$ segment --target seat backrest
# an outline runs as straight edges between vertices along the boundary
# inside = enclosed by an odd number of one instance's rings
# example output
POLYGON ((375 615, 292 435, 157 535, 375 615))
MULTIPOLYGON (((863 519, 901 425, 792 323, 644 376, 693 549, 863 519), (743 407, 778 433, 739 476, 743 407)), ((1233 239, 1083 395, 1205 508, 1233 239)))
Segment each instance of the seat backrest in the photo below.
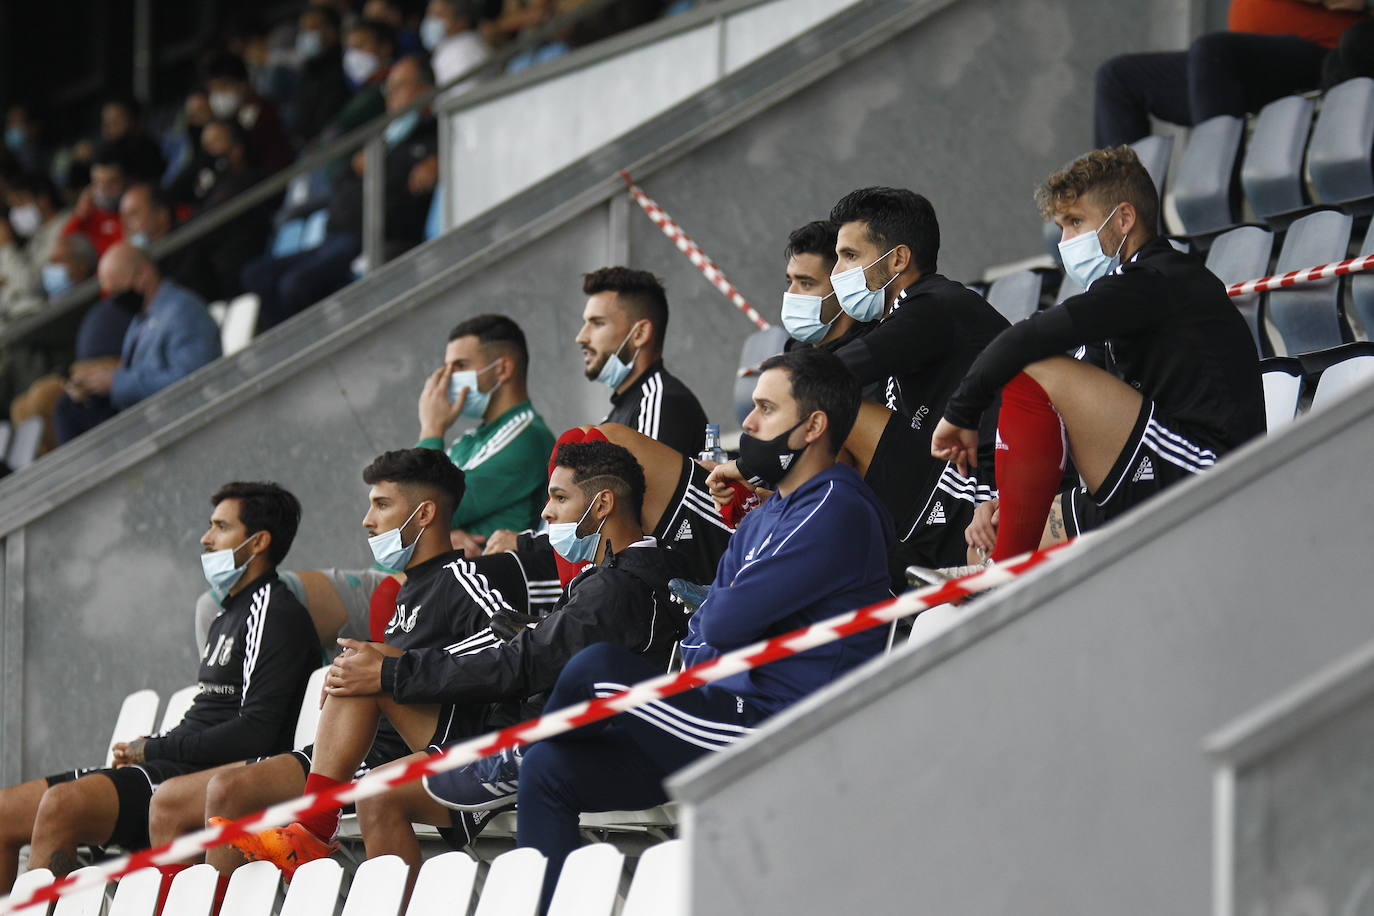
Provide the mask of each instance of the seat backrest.
POLYGON ((314 671, 308 679, 298 716, 294 736, 294 746, 298 748, 314 743, 317 728, 321 713, 320 698, 325 676, 330 666, 322 666, 314 671))
POLYGON ((366 860, 356 868, 341 916, 395 916, 399 913, 410 868, 398 855, 384 855, 366 860))
POLYGON ((155 726, 159 699, 157 693, 150 689, 143 689, 132 693, 125 697, 118 714, 110 740, 110 750, 107 754, 106 766, 113 766, 112 748, 115 744, 151 734, 155 726))
POLYGON ((119 880, 107 916, 153 916, 162 880, 162 874, 153 866, 132 872, 119 880))
POLYGON ((177 726, 182 720, 192 705, 199 690, 199 685, 192 685, 180 689, 170 696, 159 727, 159 731, 165 732, 177 726))
POLYGON ((1038 308, 1042 282, 1041 275, 1032 270, 1024 270, 1003 276, 993 282, 988 292, 987 300, 996 310, 1012 324, 1018 323, 1033 314, 1038 308))
POLYGON ((219 873, 215 867, 205 863, 200 863, 177 873, 171 884, 167 897, 162 908, 163 913, 181 916, 210 916, 215 894, 219 873))
POLYGON ((1324 94, 1308 148, 1307 169, 1317 201, 1322 203, 1337 204, 1374 197, 1374 166, 1371 162, 1371 153, 1374 149, 1374 79, 1359 77, 1336 85, 1324 94))
POLYGON ((452 913, 467 913, 477 872, 477 862, 463 851, 451 851, 426 860, 421 867, 406 912, 406 916, 435 916, 452 913))
POLYGON ((8 420, 0 420, 0 461, 7 455, 13 432, 13 428, 8 420))
POLYGON ((29 466, 37 458, 42 436, 44 424, 43 418, 35 416, 24 420, 13 430, 6 456, 6 462, 13 471, 29 466))
MULTIPOLYGON (((1159 135, 1150 135, 1130 144, 1153 181, 1160 201, 1164 199, 1166 182, 1173 146, 1173 138, 1159 135)), ((1160 207, 1160 226, 1162 226, 1163 208, 1160 207)))
POLYGON ((1059 288, 1056 296, 1056 300, 1055 304, 1059 304, 1071 297, 1084 292, 1084 288, 1076 281, 1064 273, 1061 279, 1059 288))
POLYGON ((687 900, 686 847, 683 840, 671 840, 650 847, 640 858, 620 916, 688 916, 687 900))
POLYGON ((279 916, 333 916, 342 878, 342 866, 334 859, 318 859, 301 866, 294 874, 279 916))
POLYGON ((481 891, 474 916, 533 916, 538 905, 546 862, 545 856, 533 848, 517 848, 501 854, 492 863, 481 891))
POLYGON ((596 843, 581 847, 569 855, 565 861, 548 912, 548 916, 611 916, 615 904, 624 863, 624 855, 609 843, 596 843))
POLYGON ((1235 225, 1238 220, 1238 200, 1235 190, 1236 165, 1244 132, 1243 119, 1226 115, 1219 115, 1193 127, 1179 161, 1169 192, 1185 233, 1195 235, 1220 231, 1235 225))
POLYGON ((1258 217, 1265 220, 1300 209, 1307 204, 1303 179, 1303 155, 1312 123, 1314 100, 1303 96, 1289 96, 1275 100, 1262 108, 1255 123, 1241 170, 1241 183, 1247 200, 1258 217))
POLYGON ((1374 381, 1374 354, 1352 357, 1328 367, 1319 378, 1312 402, 1312 410, 1319 410, 1340 399, 1352 391, 1374 381))
POLYGON ((1300 366, 1290 365, 1296 361, 1284 360, 1266 360, 1261 366, 1267 425, 1267 430, 1271 433, 1293 421, 1298 409, 1302 384, 1302 372, 1300 366))
MULTIPOLYGON (((1274 235, 1270 230, 1256 226, 1241 226, 1222 234, 1213 241, 1206 259, 1207 268, 1227 286, 1266 276, 1273 246, 1274 235)), ((1232 301, 1241 313, 1249 326, 1259 354, 1265 356, 1267 345, 1261 313, 1261 296, 1256 292, 1244 296, 1232 297, 1232 301)))
POLYGON ((229 304, 221 327, 222 349, 224 355, 228 356, 246 347, 252 341, 260 309, 260 299, 255 293, 245 293, 232 300, 229 304))
MULTIPOLYGON (((107 885, 103 877, 100 881, 82 889, 69 891, 57 900, 52 911, 52 916, 101 916, 104 905, 104 896, 107 885)), ((87 866, 72 873, 71 877, 79 880, 89 875, 94 876, 102 874, 102 869, 95 866, 87 866)))
POLYGON ((218 300, 207 305, 207 311, 218 326, 222 327, 227 310, 228 303, 223 300, 218 300))
POLYGON ((788 336, 785 329, 779 325, 774 325, 766 329, 758 330, 752 333, 746 338, 742 349, 740 363, 740 372, 736 379, 734 397, 737 417, 741 424, 752 408, 752 395, 757 380, 756 369, 761 362, 772 356, 783 352, 788 336))
MULTIPOLYGON (((1269 295, 1267 310, 1288 355, 1296 355, 1342 344, 1339 308, 1340 286, 1337 277, 1273 291, 1269 295)), ((1344 259, 1351 234, 1352 216, 1328 209, 1299 218, 1288 228, 1275 269, 1277 275, 1344 259)))
MULTIPOLYGON (((18 898, 26 897, 35 891, 53 882, 54 877, 51 871, 45 868, 38 868, 29 870, 20 874, 15 880, 11 890, 11 896, 18 898)), ((51 906, 51 902, 45 902, 15 911, 18 916, 45 916, 51 906)))
POLYGON ((281 872, 272 862, 254 861, 245 864, 236 869, 230 877, 220 911, 225 916, 271 916, 280 884, 281 872))
MULTIPOLYGON (((1350 306, 1353 319, 1361 326, 1367 338, 1374 339, 1374 271, 1365 271, 1351 275, 1350 286, 1351 299, 1350 306)), ((1363 241, 1359 254, 1363 256, 1374 253, 1374 221, 1371 222, 1363 241)))

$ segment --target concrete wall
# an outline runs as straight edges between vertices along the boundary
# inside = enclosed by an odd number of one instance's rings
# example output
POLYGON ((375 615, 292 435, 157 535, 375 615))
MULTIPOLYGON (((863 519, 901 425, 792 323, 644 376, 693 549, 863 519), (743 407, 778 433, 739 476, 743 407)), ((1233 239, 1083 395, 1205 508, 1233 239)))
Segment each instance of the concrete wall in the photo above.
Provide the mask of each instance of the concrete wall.
MULTIPOLYGON (((1065 560, 969 606, 967 621, 928 644, 877 663, 782 716, 759 740, 680 773, 672 793, 690 808, 693 912, 704 914, 878 912, 986 914, 1195 913, 1207 909, 1211 891, 1212 765, 1202 750, 1208 735, 1374 637, 1366 571, 1374 530, 1364 483, 1374 438, 1374 392, 1367 388, 1336 408, 1307 418, 1144 507, 1065 560)), ((1368 739, 1351 735, 1339 747, 1351 761, 1368 739)), ((1298 766, 1297 777, 1321 778, 1320 766, 1298 766)))

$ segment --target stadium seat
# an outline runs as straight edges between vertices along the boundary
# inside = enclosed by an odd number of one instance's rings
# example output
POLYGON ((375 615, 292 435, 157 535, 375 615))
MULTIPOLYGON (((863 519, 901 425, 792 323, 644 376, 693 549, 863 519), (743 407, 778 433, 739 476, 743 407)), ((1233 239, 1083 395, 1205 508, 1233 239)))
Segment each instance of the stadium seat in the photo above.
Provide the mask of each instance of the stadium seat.
POLYGON ((1033 314, 1038 309, 1043 277, 1037 272, 1030 270, 1022 270, 1002 277, 993 282, 988 291, 987 300, 996 310, 1012 324, 1018 323, 1033 314))
POLYGON ((464 852, 451 851, 426 860, 421 867, 406 912, 406 916, 433 916, 444 913, 466 913, 477 874, 477 862, 464 852))
POLYGON ((222 327, 224 322, 228 303, 222 299, 209 304, 206 309, 217 325, 222 327))
MULTIPOLYGON (((1366 339, 1374 339, 1374 271, 1366 271, 1352 275, 1350 281, 1351 317, 1360 327, 1366 339)), ((1374 222, 1372 220, 1359 252, 1360 256, 1374 254, 1374 222)))
POLYGON ((190 708, 199 690, 199 685, 191 685, 178 690, 170 696, 159 727, 160 731, 165 732, 177 726, 190 708))
MULTIPOLYGON (((1285 355, 1297 355, 1338 345, 1343 342, 1339 310, 1340 278, 1332 278, 1269 292, 1267 311, 1283 342, 1285 355)), ((1352 217, 1339 211, 1323 210, 1299 218, 1288 228, 1275 269, 1276 275, 1341 260, 1345 257, 1351 233, 1352 217)))
POLYGON ((1325 93, 1308 148, 1307 169, 1317 202, 1332 205, 1349 205, 1374 199, 1374 165, 1371 161, 1371 153, 1374 149, 1374 79, 1360 77, 1339 84, 1325 93))
POLYGON ((1055 304, 1059 304, 1067 299, 1084 291, 1084 288, 1066 274, 1062 276, 1056 298, 1055 304))
POLYGON ((275 902, 280 884, 281 872, 274 864, 264 861, 247 862, 235 870, 231 876, 226 889, 223 903, 219 911, 222 916, 270 916, 275 902))
POLYGON ((1191 129, 1187 145, 1182 152, 1169 192, 1185 234, 1195 237, 1224 231, 1237 223, 1239 201, 1235 181, 1236 165, 1244 131, 1244 122, 1240 118, 1222 115, 1207 120, 1191 129))
POLYGON ((1304 369, 1300 361, 1293 358, 1281 357, 1262 360, 1260 364, 1264 394, 1267 425, 1267 430, 1271 433, 1293 421, 1298 411, 1304 375, 1304 369))
POLYGON ((6 462, 12 470, 17 471, 31 464, 37 458, 44 427, 43 417, 30 417, 20 423, 13 431, 5 457, 6 462))
POLYGON ((132 872, 119 880, 107 916, 153 916, 163 876, 156 868, 148 867, 132 872))
POLYGON ((399 856, 385 855, 365 860, 355 870, 341 916, 398 916, 402 902, 410 867, 399 856))
POLYGON ((533 848, 517 848, 501 854, 492 862, 482 889, 474 916, 533 916, 537 908, 546 864, 545 856, 533 848))
POLYGON ((1351 392, 1374 381, 1374 346, 1365 344, 1368 349, 1363 352, 1354 352, 1346 358, 1329 366, 1320 374, 1310 408, 1314 411, 1321 409, 1342 398, 1351 392))
POLYGON ((923 644, 935 638, 967 617, 957 606, 950 604, 943 604, 927 609, 913 618, 911 630, 908 636, 908 646, 923 644))
MULTIPOLYGON (((104 906, 106 883, 102 881, 80 890, 72 891, 65 894, 54 905, 52 916, 101 916, 104 906)), ((90 874, 99 874, 102 870, 93 866, 87 866, 72 873, 72 877, 79 879, 90 874)))
MULTIPOLYGON (((1213 240, 1206 259, 1207 268, 1228 286, 1266 276, 1272 251, 1274 237, 1272 232, 1259 226, 1241 226, 1224 233, 1213 240)), ((1232 297, 1232 301, 1240 311, 1249 326, 1259 354, 1264 357, 1270 350, 1261 313, 1261 294, 1254 293, 1241 297, 1232 297)))
POLYGON ((118 714, 110 740, 110 746, 107 750, 106 766, 113 766, 113 746, 118 743, 153 734, 160 697, 152 689, 143 689, 132 693, 125 697, 118 714))
POLYGON ((616 902, 625 855, 609 843, 595 843, 576 849, 565 861, 547 916, 611 916, 616 902))
MULTIPOLYGON (((17 877, 12 887, 11 895, 18 897, 26 896, 42 887, 52 883, 54 879, 51 871, 45 868, 30 870, 22 873, 17 877)), ((45 916, 51 904, 44 903, 14 911, 17 916, 45 916)))
POLYGON ((252 340, 256 326, 260 309, 260 298, 255 293, 245 293, 238 296, 229 303, 221 328, 221 339, 223 355, 227 356, 237 352, 247 346, 252 340))
POLYGON ((213 905, 218 878, 218 871, 210 864, 201 863, 192 866, 176 874, 162 908, 163 913, 181 916, 210 916, 213 905))
MULTIPOLYGON (((1149 174, 1156 187, 1159 199, 1162 203, 1165 193, 1165 188, 1173 147, 1173 138, 1159 135, 1150 135, 1130 144, 1149 174)), ((1161 206, 1158 218, 1158 229, 1163 229, 1163 209, 1161 206)))
POLYGON ((620 916, 688 916, 686 896, 686 846, 683 840, 673 840, 655 845, 644 852, 639 861, 620 916))
POLYGON ((279 916, 333 916, 342 878, 342 866, 333 859, 325 858, 306 863, 297 870, 290 884, 279 916))
POLYGON ((315 670, 309 677, 296 722, 293 747, 301 748, 314 743, 317 727, 321 713, 320 698, 325 676, 330 668, 326 665, 315 670))
POLYGON ((773 325, 767 329, 755 331, 746 338, 741 354, 740 367, 735 384, 734 398, 737 417, 741 424, 752 409, 752 395, 756 382, 755 373, 758 365, 766 359, 783 352, 788 336, 785 329, 779 325, 773 325))
POLYGON ((9 445, 11 441, 13 429, 9 421, 5 420, 0 420, 0 461, 7 455, 9 445))
POLYGON ((1262 108, 1256 120, 1241 170, 1241 182, 1245 195, 1257 217, 1268 222, 1287 223, 1285 218, 1307 206, 1303 177, 1303 154, 1311 127, 1315 101, 1303 96, 1289 96, 1270 103, 1262 108))

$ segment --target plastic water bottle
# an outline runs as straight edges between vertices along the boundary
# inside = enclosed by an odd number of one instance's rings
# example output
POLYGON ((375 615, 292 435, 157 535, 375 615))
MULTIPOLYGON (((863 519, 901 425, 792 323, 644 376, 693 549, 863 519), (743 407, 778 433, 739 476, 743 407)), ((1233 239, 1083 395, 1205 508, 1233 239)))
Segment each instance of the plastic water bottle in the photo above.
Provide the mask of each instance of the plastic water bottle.
POLYGON ((721 444, 720 428, 718 424, 707 424, 705 430, 705 448, 699 454, 699 460, 713 462, 719 464, 724 463, 729 459, 721 444))

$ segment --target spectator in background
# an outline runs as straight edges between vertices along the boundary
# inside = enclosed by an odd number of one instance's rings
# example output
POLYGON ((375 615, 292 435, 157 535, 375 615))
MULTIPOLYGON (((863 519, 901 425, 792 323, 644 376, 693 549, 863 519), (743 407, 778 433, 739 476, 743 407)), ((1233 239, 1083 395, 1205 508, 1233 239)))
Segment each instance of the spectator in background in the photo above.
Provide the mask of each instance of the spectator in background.
POLYGON ((391 67, 396 57, 396 41, 394 32, 386 23, 375 20, 363 20, 346 29, 343 57, 344 76, 353 96, 335 118, 330 121, 322 137, 326 142, 378 117, 386 110, 385 84, 391 67))
POLYGON ((112 98, 101 107, 101 136, 103 141, 124 163, 130 180, 156 182, 160 181, 166 169, 166 162, 158 144, 143 128, 141 122, 141 106, 131 98, 112 98))
MULTIPOLYGON (((353 158, 351 170, 341 181, 329 205, 325 238, 318 247, 280 259, 267 254, 252 261, 243 270, 243 286, 261 297, 259 331, 269 328, 346 285, 354 278, 352 264, 362 250, 363 213, 362 184, 366 155, 361 151, 353 158)), ((433 116, 416 112, 392 122, 386 133, 387 152, 384 167, 385 199, 384 231, 388 258, 421 242, 437 173, 437 130, 433 116)), ((401 111, 433 88, 433 72, 421 57, 407 57, 392 68, 387 79, 386 104, 388 111, 401 111)))
POLYGON ((323 6, 311 6, 301 13, 296 38, 296 53, 301 65, 291 109, 291 137, 298 147, 303 147, 315 139, 348 102, 351 91, 344 74, 340 18, 333 9, 323 6))
POLYGON ((245 132, 249 157, 253 164, 269 173, 278 171, 291 163, 293 153, 280 117, 272 104, 252 90, 243 60, 228 53, 218 52, 206 58, 202 68, 211 113, 218 120, 235 120, 245 132))
POLYGON ((9 214, 0 218, 0 325, 41 308, 44 302, 41 289, 39 274, 33 270, 21 247, 21 240, 13 228, 9 214))
POLYGON ((162 275, 144 253, 126 242, 115 243, 101 258, 97 269, 100 284, 113 302, 133 315, 116 365, 107 360, 89 366, 73 367, 64 395, 58 401, 54 416, 58 441, 65 442, 196 370, 221 355, 219 330, 207 312, 204 299, 162 275))
MULTIPOLYGON (((166 193, 148 183, 139 183, 130 187, 121 198, 120 211, 121 223, 125 239, 146 253, 150 251, 151 246, 172 231, 176 224, 172 201, 166 193)), ((218 287, 213 277, 201 265, 197 250, 205 246, 202 241, 161 256, 157 262, 162 273, 209 301, 215 298, 218 287)))
POLYGON ((79 197, 71 217, 63 229, 64 233, 80 233, 86 235, 94 245, 99 256, 104 254, 108 248, 122 238, 118 212, 119 201, 128 183, 127 170, 118 150, 107 144, 102 144, 95 152, 90 167, 90 181, 79 197))
POLYGON ((189 203, 193 198, 195 186, 200 170, 204 165, 204 155, 201 149, 200 140, 203 129, 214 117, 209 105, 207 93, 202 89, 193 89, 186 97, 180 129, 184 135, 178 139, 178 148, 163 183, 177 204, 189 203))
POLYGON ((38 126, 30 109, 25 105, 16 103, 9 106, 6 115, 4 142, 5 148, 24 171, 41 171, 46 165, 47 156, 41 145, 38 126))
POLYGON ((82 233, 62 233, 54 240, 49 259, 41 268, 43 289, 50 300, 58 298, 75 286, 93 275, 99 255, 91 240, 82 233))
MULTIPOLYGON (((425 17, 420 26, 421 39, 432 55, 431 62, 435 73, 436 85, 443 86, 478 67, 490 58, 491 51, 477 28, 478 21, 476 0, 430 0, 425 17)), ((474 86, 477 80, 467 80, 452 90, 455 94, 474 86)))
POLYGON ((1219 115, 1243 116, 1284 95, 1314 90, 1357 75, 1374 75, 1374 69, 1361 68, 1357 50, 1350 48, 1344 57, 1335 51, 1326 82, 1322 74, 1330 49, 1336 48, 1347 28, 1368 21, 1367 4, 1358 0, 1232 0, 1228 15, 1229 31, 1204 34, 1186 51, 1127 54, 1110 59, 1097 70, 1094 123, 1096 145, 1099 149, 1134 142, 1151 133, 1150 117, 1188 127, 1219 115))
POLYGON ((425 53, 418 33, 407 26, 405 10, 394 0, 366 0, 362 9, 362 18, 385 22, 395 33, 397 59, 413 54, 425 53))
POLYGON ((31 172, 20 176, 10 183, 5 195, 11 226, 17 236, 24 240, 23 253, 35 275, 41 278, 44 265, 50 260, 55 243, 70 214, 60 209, 60 198, 51 181, 41 172, 31 172))
MULTIPOLYGON (((241 291, 239 278, 245 264, 262 251, 270 230, 275 199, 270 198, 213 231, 195 244, 196 255, 194 273, 204 278, 206 300, 229 299, 241 291)), ((235 121, 213 121, 202 131, 202 146, 207 162, 197 189, 196 214, 208 212, 233 199, 268 176, 248 160, 246 135, 235 121)))

